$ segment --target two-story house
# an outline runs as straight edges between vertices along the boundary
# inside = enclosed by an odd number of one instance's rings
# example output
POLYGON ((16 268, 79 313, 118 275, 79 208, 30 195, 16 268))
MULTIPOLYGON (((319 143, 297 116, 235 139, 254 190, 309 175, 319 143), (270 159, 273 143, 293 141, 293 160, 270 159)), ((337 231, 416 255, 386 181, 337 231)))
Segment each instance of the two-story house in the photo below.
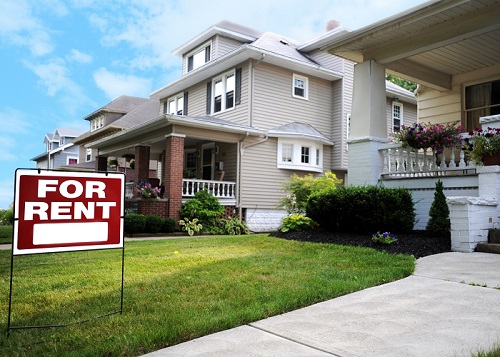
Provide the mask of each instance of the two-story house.
MULTIPOLYGON (((199 188, 207 188, 228 208, 227 212, 243 217, 252 229, 258 231, 274 230, 278 227, 285 212, 276 209, 282 194, 282 183, 293 174, 321 174, 327 171, 335 172, 339 178, 346 179, 347 165, 347 142, 353 90, 353 63, 321 51, 320 40, 304 44, 274 33, 263 33, 223 20, 173 51, 182 58, 182 77, 151 94, 150 100, 158 103, 156 115, 144 116, 141 123, 102 138, 94 137, 86 142, 88 149, 98 150, 97 169, 105 170, 108 157, 119 157, 128 151, 135 154, 135 176, 138 181, 150 179, 149 164, 151 159, 158 161, 158 174, 166 201, 168 215, 177 219, 182 202, 191 197, 199 188)), ((388 83, 387 92, 388 133, 403 123, 413 123, 416 117, 415 99, 412 93, 388 83)), ((341 32, 341 27, 331 30, 341 32)))
POLYGON ((45 151, 41 154, 34 157, 30 160, 36 162, 36 168, 49 169, 59 168, 63 166, 69 166, 78 164, 80 162, 79 147, 74 145, 74 139, 83 133, 82 131, 71 129, 59 128, 53 133, 47 133, 44 138, 45 151))

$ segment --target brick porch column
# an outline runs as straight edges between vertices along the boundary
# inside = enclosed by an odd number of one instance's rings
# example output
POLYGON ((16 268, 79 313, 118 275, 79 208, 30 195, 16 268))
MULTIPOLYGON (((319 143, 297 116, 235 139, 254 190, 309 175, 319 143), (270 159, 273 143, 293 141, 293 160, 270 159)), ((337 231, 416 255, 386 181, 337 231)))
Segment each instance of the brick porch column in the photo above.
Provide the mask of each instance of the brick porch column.
POLYGON ((185 135, 177 134, 168 134, 166 138, 165 167, 164 174, 165 194, 164 198, 168 198, 168 206, 169 208, 168 215, 178 221, 180 218, 179 211, 182 205, 182 188, 183 170, 184 148, 184 143, 185 135))
POLYGON ((97 156, 95 162, 95 170, 98 171, 107 171, 107 167, 108 157, 106 156, 97 156))
POLYGON ((149 172, 150 150, 150 146, 135 146, 135 159, 134 174, 135 182, 138 182, 142 180, 148 181, 149 177, 149 172))

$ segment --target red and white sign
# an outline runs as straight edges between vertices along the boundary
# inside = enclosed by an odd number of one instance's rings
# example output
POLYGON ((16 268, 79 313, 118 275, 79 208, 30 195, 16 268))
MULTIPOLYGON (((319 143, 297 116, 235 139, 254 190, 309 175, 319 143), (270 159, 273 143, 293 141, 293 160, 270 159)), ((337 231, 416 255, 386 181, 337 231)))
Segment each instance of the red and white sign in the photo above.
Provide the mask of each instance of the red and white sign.
POLYGON ((124 186, 125 179, 123 174, 117 173, 91 173, 16 169, 13 247, 13 255, 98 249, 123 248, 124 186))

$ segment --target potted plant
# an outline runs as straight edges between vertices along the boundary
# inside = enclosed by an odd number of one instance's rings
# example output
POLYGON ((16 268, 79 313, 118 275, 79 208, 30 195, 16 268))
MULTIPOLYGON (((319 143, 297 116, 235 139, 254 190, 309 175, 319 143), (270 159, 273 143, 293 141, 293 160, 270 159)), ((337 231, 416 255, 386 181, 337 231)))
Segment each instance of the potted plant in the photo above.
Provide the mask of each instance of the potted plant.
POLYGON ((131 153, 126 153, 121 156, 126 159, 126 162, 130 162, 131 160, 135 158, 135 155, 131 153))
POLYGON ((114 167, 118 166, 118 160, 114 159, 110 159, 108 162, 108 165, 114 167))
POLYGON ((160 194, 160 188, 158 187, 153 187, 151 183, 144 181, 141 180, 136 186, 136 192, 142 197, 146 199, 153 198, 158 198, 160 194))
POLYGON ((410 126, 402 126, 401 130, 393 133, 392 136, 397 143, 401 143, 403 148, 410 147, 416 149, 430 149, 435 150, 438 154, 443 152, 445 148, 451 148, 459 145, 462 139, 461 137, 462 127, 455 122, 443 124, 419 123, 415 123, 410 126))
POLYGON ((472 160, 479 165, 500 165, 500 128, 492 128, 488 127, 487 129, 479 129, 469 132, 470 138, 464 138, 464 148, 467 159, 472 160))

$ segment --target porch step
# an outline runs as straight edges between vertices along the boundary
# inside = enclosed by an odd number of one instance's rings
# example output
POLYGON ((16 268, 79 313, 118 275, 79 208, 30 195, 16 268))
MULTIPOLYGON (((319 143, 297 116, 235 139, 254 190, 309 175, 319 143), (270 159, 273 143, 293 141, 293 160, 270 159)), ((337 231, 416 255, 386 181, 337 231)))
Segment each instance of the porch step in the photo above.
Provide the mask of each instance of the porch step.
POLYGON ((500 254, 500 244, 490 243, 478 243, 475 250, 478 252, 493 253, 500 254))

